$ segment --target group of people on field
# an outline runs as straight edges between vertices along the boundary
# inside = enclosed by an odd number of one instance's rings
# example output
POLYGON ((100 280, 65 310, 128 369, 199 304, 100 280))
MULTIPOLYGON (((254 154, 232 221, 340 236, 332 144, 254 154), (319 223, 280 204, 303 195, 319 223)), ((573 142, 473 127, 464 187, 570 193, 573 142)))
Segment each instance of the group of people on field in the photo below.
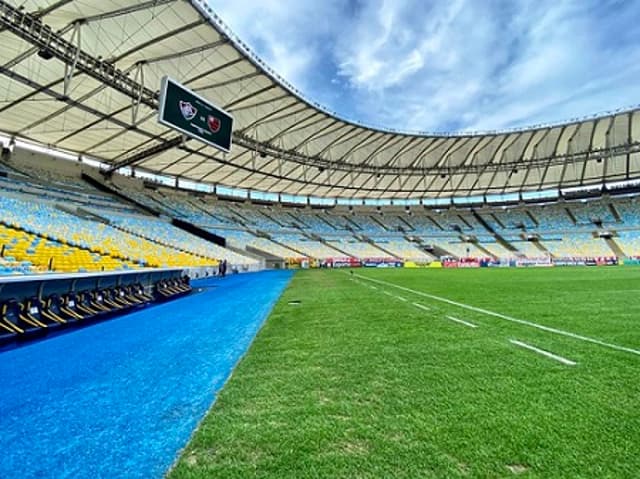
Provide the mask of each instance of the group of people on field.
POLYGON ((227 272, 228 264, 226 259, 224 259, 219 261, 218 266, 218 276, 225 277, 227 272))

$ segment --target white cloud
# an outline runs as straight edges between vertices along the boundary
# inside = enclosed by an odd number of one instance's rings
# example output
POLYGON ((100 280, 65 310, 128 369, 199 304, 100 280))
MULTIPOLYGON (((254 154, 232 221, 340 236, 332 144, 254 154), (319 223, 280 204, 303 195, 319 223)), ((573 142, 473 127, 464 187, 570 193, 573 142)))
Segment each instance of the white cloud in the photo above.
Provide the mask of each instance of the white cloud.
POLYGON ((640 3, 588 0, 515 0, 428 2, 421 0, 328 0, 321 2, 313 0, 241 0, 225 3, 211 0, 212 8, 276 71, 310 97, 345 117, 384 127, 425 131, 496 129, 566 119, 637 103, 640 99, 640 26, 634 19, 640 17, 640 3))

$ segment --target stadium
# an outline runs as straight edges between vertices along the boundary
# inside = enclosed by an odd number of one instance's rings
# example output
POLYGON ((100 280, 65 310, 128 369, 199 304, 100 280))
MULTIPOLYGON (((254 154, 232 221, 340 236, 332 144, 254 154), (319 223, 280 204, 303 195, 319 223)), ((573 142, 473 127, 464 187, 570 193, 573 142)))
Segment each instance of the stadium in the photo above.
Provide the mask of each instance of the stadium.
POLYGON ((191 477, 545 477, 637 477, 640 417, 638 413, 640 216, 640 108, 623 109, 569 121, 507 130, 443 134, 397 131, 348 120, 311 100, 277 74, 223 22, 205 0, 0 0, 0 310, 0 477, 191 477))

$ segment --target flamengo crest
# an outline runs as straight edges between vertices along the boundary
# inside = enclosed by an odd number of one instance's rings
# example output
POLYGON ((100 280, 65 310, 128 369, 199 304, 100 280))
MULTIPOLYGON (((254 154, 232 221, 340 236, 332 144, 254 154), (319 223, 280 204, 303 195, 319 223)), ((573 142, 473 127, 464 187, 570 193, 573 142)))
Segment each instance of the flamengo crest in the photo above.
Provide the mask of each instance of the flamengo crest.
POLYGON ((219 118, 209 115, 207 118, 207 124, 212 133, 216 133, 220 130, 221 126, 221 121, 219 118))

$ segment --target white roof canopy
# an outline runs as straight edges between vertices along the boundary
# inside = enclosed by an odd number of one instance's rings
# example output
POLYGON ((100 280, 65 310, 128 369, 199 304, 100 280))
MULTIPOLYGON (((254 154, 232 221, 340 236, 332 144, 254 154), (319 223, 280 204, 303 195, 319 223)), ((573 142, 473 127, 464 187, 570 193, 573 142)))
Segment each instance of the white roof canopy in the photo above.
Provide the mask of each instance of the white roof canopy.
POLYGON ((510 192, 572 186, 640 177, 640 110, 624 111, 568 123, 507 132, 447 135, 409 134, 370 128, 341 119, 306 99, 277 76, 228 31, 203 0, 103 0, 96 2, 65 0, 33 0, 8 2, 0 0, 0 131, 91 156, 115 166, 129 165, 187 179, 269 192, 332 197, 409 198, 510 192), (193 140, 184 142, 179 134, 157 123, 157 97, 163 75, 170 76, 234 115, 233 150, 227 154, 193 140))

